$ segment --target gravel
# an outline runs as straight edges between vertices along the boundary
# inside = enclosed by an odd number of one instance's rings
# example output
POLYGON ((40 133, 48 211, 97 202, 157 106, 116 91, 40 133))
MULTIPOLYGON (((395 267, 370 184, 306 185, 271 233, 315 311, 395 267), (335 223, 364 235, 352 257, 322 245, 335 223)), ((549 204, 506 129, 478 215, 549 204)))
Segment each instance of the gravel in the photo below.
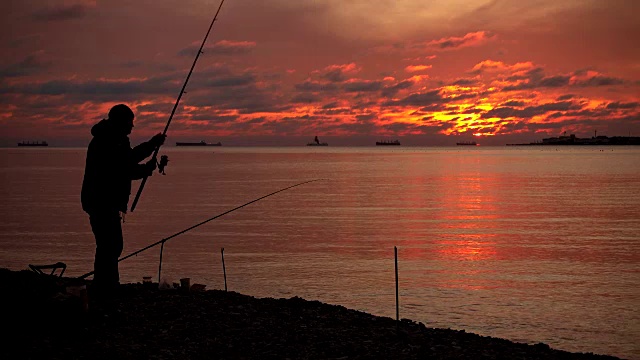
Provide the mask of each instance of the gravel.
POLYGON ((287 299, 257 298, 237 293, 217 290, 205 291, 157 290, 157 284, 125 284, 112 299, 97 299, 90 294, 86 297, 74 290, 74 286, 90 284, 74 279, 39 275, 28 271, 15 272, 0 268, 0 282, 4 288, 0 307, 3 312, 6 345, 0 346, 0 358, 7 359, 271 359, 562 359, 618 359, 610 356, 569 352, 552 349, 546 344, 525 344, 448 329, 428 328, 424 324, 405 319, 401 321, 297 297, 287 299))

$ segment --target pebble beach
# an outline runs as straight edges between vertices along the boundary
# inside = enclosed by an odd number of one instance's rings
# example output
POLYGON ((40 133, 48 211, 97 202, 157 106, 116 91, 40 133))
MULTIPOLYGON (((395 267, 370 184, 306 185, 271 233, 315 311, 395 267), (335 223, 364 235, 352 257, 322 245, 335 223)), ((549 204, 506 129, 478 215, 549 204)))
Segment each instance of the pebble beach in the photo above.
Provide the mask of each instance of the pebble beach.
POLYGON ((286 299, 260 298, 219 290, 190 291, 182 289, 159 290, 157 284, 125 284, 113 299, 99 302, 84 293, 78 294, 76 290, 86 284, 73 279, 39 275, 33 272, 0 269, 0 280, 10 290, 3 297, 3 318, 10 319, 7 325, 11 330, 0 353, 3 359, 116 359, 356 359, 618 359, 611 356, 555 350, 544 344, 526 344, 449 329, 432 328, 425 324, 406 319, 399 321, 337 306, 295 297, 286 299))

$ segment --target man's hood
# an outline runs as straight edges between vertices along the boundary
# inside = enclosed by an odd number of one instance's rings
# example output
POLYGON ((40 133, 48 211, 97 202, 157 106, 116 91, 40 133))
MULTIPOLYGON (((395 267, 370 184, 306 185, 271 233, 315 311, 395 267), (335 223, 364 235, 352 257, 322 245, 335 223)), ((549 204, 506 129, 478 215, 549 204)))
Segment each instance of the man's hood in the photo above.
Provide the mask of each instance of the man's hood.
POLYGON ((103 119, 92 127, 91 132, 91 134, 95 137, 113 136, 114 134, 114 129, 111 122, 106 119, 103 119))

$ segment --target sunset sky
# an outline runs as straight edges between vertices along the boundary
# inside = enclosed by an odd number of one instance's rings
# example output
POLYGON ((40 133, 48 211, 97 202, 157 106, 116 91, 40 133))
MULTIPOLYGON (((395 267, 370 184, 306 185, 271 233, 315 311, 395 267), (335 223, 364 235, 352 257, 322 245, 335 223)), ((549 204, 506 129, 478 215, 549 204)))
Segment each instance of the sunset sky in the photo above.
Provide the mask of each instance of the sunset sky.
MULTIPOLYGON (((454 145, 456 141, 471 140, 488 145, 534 141, 568 132, 583 138, 598 135, 640 136, 640 0, 226 0, 168 132, 170 145, 179 140, 222 142, 226 145, 302 145, 317 136, 333 145, 371 145, 378 139, 400 139, 404 145, 454 145)), ((14 146, 18 140, 45 140, 57 146, 84 146, 90 141, 90 127, 105 116, 112 105, 126 102, 136 114, 133 142, 162 131, 219 1, 199 0, 69 0, 3 0, 0 5, 2 55, 0 61, 0 146, 14 146)))

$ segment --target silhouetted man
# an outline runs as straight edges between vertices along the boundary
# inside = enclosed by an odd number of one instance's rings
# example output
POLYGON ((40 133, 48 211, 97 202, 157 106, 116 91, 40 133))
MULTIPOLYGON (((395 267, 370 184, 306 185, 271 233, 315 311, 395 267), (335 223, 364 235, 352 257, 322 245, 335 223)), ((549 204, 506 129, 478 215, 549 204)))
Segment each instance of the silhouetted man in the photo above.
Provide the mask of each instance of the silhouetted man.
POLYGON ((152 174, 157 166, 153 158, 144 164, 138 164, 152 154, 155 148, 163 144, 167 135, 161 134, 156 135, 149 141, 141 144, 132 149, 128 137, 133 127, 134 113, 127 105, 119 104, 110 109, 108 119, 104 119, 92 127, 91 133, 93 138, 88 147, 81 197, 83 210, 89 214, 91 227, 96 241, 96 248, 94 268, 94 291, 104 294, 116 289, 119 284, 118 259, 123 251, 123 236, 120 222, 127 210, 132 181, 152 174))

